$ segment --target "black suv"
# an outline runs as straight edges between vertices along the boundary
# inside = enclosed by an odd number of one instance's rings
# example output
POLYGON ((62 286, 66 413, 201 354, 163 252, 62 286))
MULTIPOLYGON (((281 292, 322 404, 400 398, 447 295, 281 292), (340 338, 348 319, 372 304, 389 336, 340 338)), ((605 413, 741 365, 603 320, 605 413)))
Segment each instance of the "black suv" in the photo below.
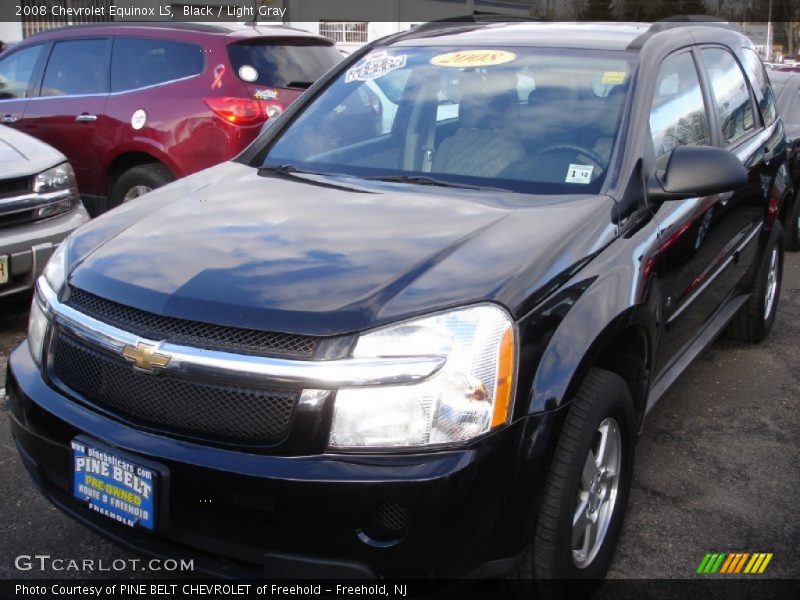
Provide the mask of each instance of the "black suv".
POLYGON ((768 335, 777 311, 783 260, 781 220, 792 197, 784 135, 766 74, 749 40, 723 26, 494 23, 429 24, 370 44, 320 80, 237 159, 178 181, 86 225, 63 244, 38 282, 28 340, 11 355, 7 383, 14 436, 34 481, 54 504, 89 527, 142 552, 190 556, 206 571, 281 576, 454 578, 512 573, 524 578, 602 578, 618 540, 631 482, 635 443, 644 417, 689 363, 725 328, 736 338, 758 343, 768 335))

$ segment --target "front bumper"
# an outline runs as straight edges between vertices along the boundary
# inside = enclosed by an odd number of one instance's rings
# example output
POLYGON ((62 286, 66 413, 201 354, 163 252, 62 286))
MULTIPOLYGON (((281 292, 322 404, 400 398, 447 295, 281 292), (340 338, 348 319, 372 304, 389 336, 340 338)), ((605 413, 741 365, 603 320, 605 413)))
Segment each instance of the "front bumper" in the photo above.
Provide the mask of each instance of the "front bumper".
POLYGON ((43 271, 48 260, 57 247, 66 236, 89 220, 89 216, 82 205, 79 202, 77 207, 67 213, 40 221, 0 230, 0 255, 9 255, 10 280, 8 284, 0 285, 0 299, 33 289, 35 281, 43 271))
POLYGON ((138 551, 165 558, 194 558, 196 569, 216 575, 240 577, 453 578, 495 575, 510 567, 531 531, 531 512, 537 493, 559 413, 547 413, 527 418, 467 448, 454 451, 407 455, 360 455, 326 454, 300 457, 268 456, 199 445, 134 429, 80 406, 46 384, 31 358, 25 342, 10 356, 6 387, 10 399, 12 432, 21 456, 37 486, 57 507, 101 534, 138 551), (168 470, 169 492, 162 506, 161 524, 155 534, 128 528, 96 514, 70 496, 70 440, 81 433, 125 452, 162 465, 168 470), (403 515, 401 529, 383 527, 387 505, 394 516, 403 515))

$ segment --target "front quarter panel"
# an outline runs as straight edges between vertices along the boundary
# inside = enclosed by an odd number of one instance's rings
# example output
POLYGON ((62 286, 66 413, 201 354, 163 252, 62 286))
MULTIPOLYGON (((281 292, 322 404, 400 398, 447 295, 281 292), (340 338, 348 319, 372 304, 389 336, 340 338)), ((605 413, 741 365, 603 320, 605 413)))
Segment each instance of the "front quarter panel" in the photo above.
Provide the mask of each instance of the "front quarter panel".
POLYGON ((529 414, 556 409, 569 400, 596 356, 615 336, 628 327, 642 327, 650 340, 648 348, 651 353, 658 330, 659 309, 658 294, 654 293, 652 276, 657 258, 658 236, 655 220, 649 219, 631 234, 619 237, 572 280, 520 321, 523 343, 520 355, 519 397, 529 414), (543 349, 530 351, 538 346, 543 349))

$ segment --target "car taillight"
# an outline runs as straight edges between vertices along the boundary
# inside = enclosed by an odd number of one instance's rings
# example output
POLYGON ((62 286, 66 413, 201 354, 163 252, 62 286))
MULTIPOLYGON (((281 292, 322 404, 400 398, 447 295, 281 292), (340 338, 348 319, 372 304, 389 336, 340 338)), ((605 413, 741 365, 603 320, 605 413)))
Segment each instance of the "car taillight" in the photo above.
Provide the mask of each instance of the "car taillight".
POLYGON ((274 118, 280 115, 284 109, 280 103, 274 102, 265 102, 260 100, 231 97, 208 97, 203 99, 208 107, 227 122, 237 125, 253 125, 258 124, 270 118, 274 118))

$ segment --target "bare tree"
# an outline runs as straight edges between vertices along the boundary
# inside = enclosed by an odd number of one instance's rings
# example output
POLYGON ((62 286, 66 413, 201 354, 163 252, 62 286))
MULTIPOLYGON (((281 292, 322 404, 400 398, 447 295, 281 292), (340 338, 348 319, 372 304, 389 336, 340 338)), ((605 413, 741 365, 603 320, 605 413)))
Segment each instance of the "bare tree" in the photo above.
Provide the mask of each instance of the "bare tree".
POLYGON ((800 4, 795 0, 778 0, 776 20, 781 20, 787 40, 787 55, 794 56, 796 51, 800 35, 800 4))

